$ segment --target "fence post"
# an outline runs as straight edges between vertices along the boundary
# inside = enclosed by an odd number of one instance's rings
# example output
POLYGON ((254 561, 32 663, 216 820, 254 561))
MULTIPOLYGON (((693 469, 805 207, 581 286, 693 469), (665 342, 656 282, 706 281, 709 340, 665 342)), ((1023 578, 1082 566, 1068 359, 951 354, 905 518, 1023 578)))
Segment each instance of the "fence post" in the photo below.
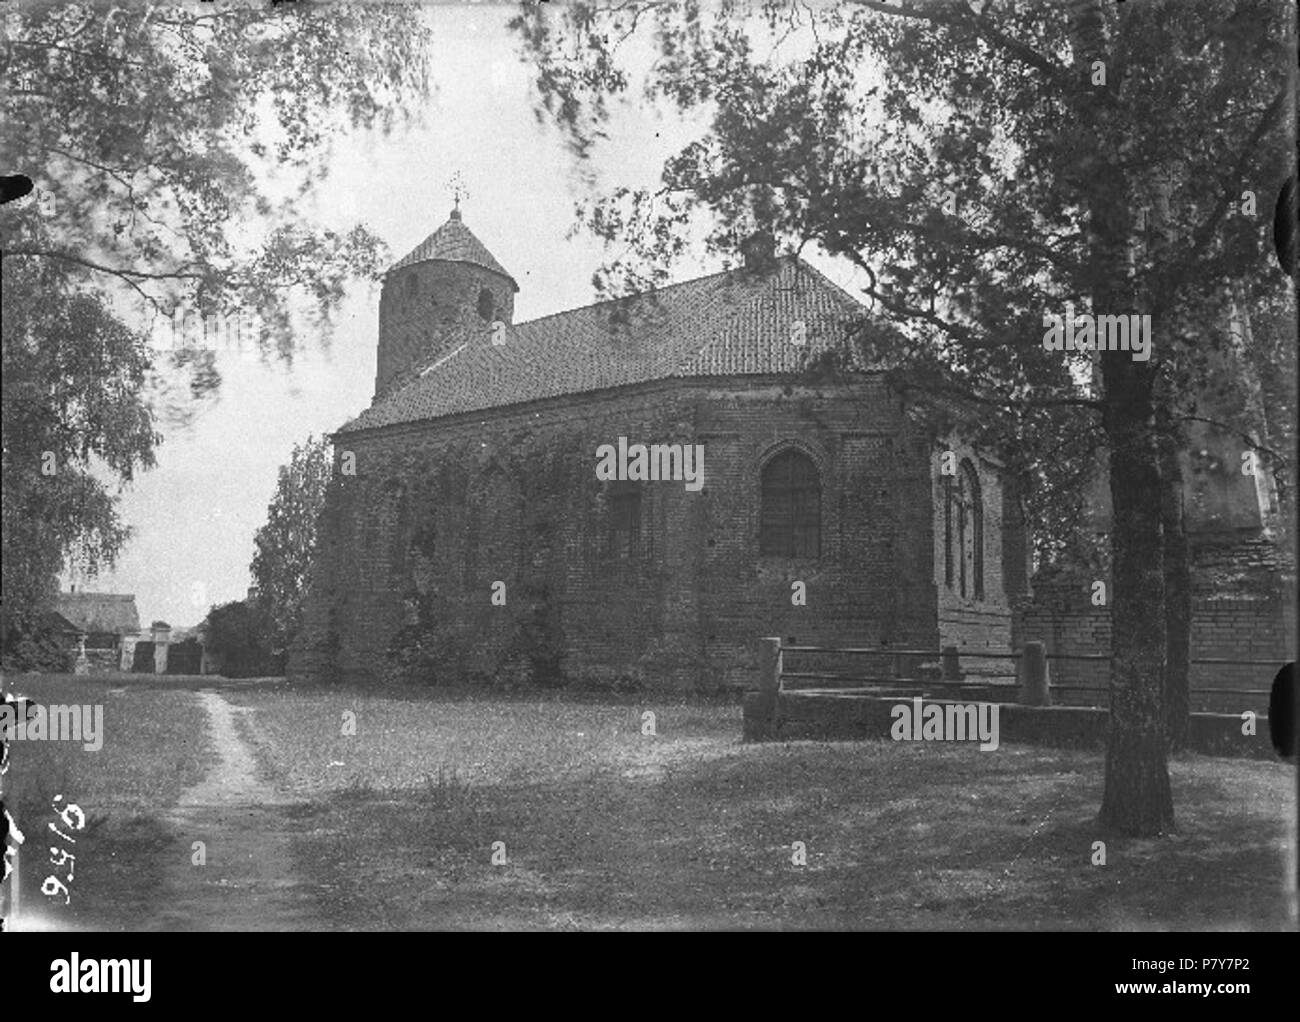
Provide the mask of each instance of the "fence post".
POLYGON ((1024 644, 1018 666, 1020 693, 1020 699, 1023 704, 1033 706, 1051 706, 1050 682, 1044 642, 1031 641, 1024 644))
POLYGON ((744 732, 746 740, 759 740, 772 736, 775 730, 782 673, 782 655, 780 638, 767 637, 759 639, 758 664, 759 671, 758 692, 746 695, 744 702, 744 732))
POLYGON ((958 682, 962 680, 958 651, 956 645, 949 645, 942 648, 941 660, 942 672, 941 677, 943 681, 958 682))

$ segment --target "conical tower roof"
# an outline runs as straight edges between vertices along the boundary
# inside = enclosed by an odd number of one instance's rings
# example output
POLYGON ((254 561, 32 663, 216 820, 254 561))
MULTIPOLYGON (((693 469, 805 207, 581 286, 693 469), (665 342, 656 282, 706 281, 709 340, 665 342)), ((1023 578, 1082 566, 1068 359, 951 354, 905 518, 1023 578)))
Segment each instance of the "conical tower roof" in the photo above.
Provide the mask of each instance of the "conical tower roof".
POLYGON ((459 209, 454 209, 447 221, 409 253, 391 267, 388 272, 392 273, 407 266, 426 261, 436 260, 469 263, 495 272, 509 279, 515 291, 519 290, 517 282, 501 265, 477 237, 463 223, 459 209))

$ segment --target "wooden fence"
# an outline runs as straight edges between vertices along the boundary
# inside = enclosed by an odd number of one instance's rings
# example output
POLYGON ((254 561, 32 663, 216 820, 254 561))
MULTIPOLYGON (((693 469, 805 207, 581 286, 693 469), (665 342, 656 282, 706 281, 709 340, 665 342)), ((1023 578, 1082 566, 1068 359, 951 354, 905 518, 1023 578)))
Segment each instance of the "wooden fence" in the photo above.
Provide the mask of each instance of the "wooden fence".
MULTIPOLYGON (((909 696, 914 695, 1022 703, 1028 705, 1108 706, 1109 686, 1093 684, 1052 684, 1049 665, 1054 661, 1110 662, 1109 654, 1051 654, 1041 642, 1028 642, 1019 650, 993 651, 965 651, 951 645, 943 650, 785 645, 777 638, 762 638, 760 691, 781 692, 833 692, 843 695, 909 696), (979 660, 1011 662, 1015 672, 1003 675, 981 674, 979 680, 967 680, 962 670, 962 661, 979 660), (862 669, 846 668, 847 664, 868 658, 862 669), (819 660, 828 667, 816 669, 819 660), (801 661, 791 669, 790 660, 801 661)), ((1193 710, 1266 711, 1270 690, 1266 687, 1209 686, 1192 683, 1190 694, 1193 710)), ((1191 659, 1191 665, 1259 668, 1258 677, 1268 684, 1285 661, 1214 658, 1191 659)))

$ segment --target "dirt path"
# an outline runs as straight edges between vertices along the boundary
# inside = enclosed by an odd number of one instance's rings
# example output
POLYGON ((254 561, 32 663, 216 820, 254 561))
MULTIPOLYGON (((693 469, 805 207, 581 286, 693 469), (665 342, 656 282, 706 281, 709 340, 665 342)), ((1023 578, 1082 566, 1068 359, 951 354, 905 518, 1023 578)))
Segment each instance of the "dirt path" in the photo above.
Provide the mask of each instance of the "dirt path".
POLYGON ((233 707, 217 692, 206 690, 197 694, 208 716, 208 732, 220 759, 201 783, 184 791, 166 821, 180 837, 160 903, 166 906, 148 928, 154 930, 246 930, 277 931, 316 928, 311 900, 293 870, 282 795, 259 779, 254 754, 235 728, 236 714, 254 711, 233 707), (195 842, 202 842, 206 864, 197 864, 195 842))

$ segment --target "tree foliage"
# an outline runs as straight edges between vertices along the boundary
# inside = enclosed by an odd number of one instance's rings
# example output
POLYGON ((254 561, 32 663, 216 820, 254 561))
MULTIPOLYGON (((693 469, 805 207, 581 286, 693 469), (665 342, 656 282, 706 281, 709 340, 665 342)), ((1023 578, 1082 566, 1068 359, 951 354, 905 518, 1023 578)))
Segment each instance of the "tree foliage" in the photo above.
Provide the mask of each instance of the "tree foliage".
POLYGON ((3 441, 4 615, 30 620, 70 557, 91 573, 112 561, 129 535, 116 512, 117 489, 153 464, 161 426, 183 425, 201 398, 215 393, 220 381, 212 350, 160 351, 146 342, 152 313, 236 314, 263 326, 256 340, 264 353, 289 359, 303 331, 292 329, 291 312, 304 312, 311 335, 324 339, 349 278, 376 275, 384 259, 380 241, 359 225, 341 234, 312 226, 302 205, 327 172, 332 140, 339 130, 391 131, 409 122, 428 86, 428 30, 417 9, 399 6, 282 4, 116 4, 6 4, 0 53, 0 167, 34 179, 33 198, 0 211, 3 253, 4 433, 3 441), (49 456, 58 470, 51 476, 40 471, 49 456))
POLYGON ((309 300, 317 326, 326 326, 349 278, 380 271, 383 252, 379 240, 359 226, 343 234, 315 228, 303 217, 302 202, 327 173, 333 134, 341 129, 389 131, 409 122, 427 88, 427 29, 414 8, 363 4, 115 5, 103 4, 26 5, 6 14, 2 72, 9 86, 0 98, 0 151, 6 164, 31 176, 38 192, 48 195, 48 238, 18 237, 6 244, 6 256, 64 261, 92 272, 97 283, 115 282, 154 307, 184 303, 201 313, 257 312, 267 328, 262 341, 288 356, 293 348, 288 312, 294 294, 309 300))
POLYGON ((272 651, 269 630, 265 619, 260 610, 246 601, 234 601, 214 606, 200 626, 206 648, 215 659, 218 672, 224 676, 236 678, 281 674, 283 670, 283 658, 272 651))
POLYGON ((707 252, 731 252, 749 231, 766 230, 796 251, 811 245, 854 268, 873 316, 890 320, 899 336, 860 328, 856 338, 900 390, 934 406, 957 405, 978 425, 974 438, 1027 479, 1030 526, 1057 544, 1076 533, 1097 458, 1106 466, 1111 502, 1112 713, 1102 823, 1132 833, 1155 834, 1174 826, 1165 755, 1162 680, 1166 670, 1163 486, 1157 440, 1200 416, 1199 397, 1222 370, 1232 311, 1276 296, 1286 283, 1271 254, 1272 195, 1291 171, 1295 76, 1294 11, 1277 0, 1206 0, 1113 4, 1092 0, 941 0, 900 4, 855 0, 815 8, 796 2, 702 4, 687 1, 528 8, 514 20, 524 56, 537 66, 538 113, 559 128, 580 160, 598 151, 614 96, 639 97, 707 123, 705 131, 665 162, 660 188, 613 187, 578 204, 578 220, 620 253, 595 275, 597 289, 611 294, 658 283, 701 231, 707 252), (1043 350, 1044 315, 1070 311, 1152 317, 1153 353, 1145 362, 1122 350, 1088 354, 1043 350), (630 40, 639 35, 655 56, 639 79, 628 73, 630 40))
POLYGON ((141 338, 115 317, 98 294, 79 288, 68 265, 59 261, 4 260, 0 267, 5 298, 2 332, 2 402, 0 406, 3 490, 0 536, 6 640, 30 633, 53 594, 66 557, 71 553, 90 573, 111 562, 130 535, 117 510, 117 488, 106 479, 127 483, 154 463, 154 449, 159 440, 151 414, 140 397, 151 371, 149 355, 141 338))
POLYGON ((255 534, 256 551, 250 569, 256 591, 255 607, 265 616, 271 649, 278 654, 285 652, 301 627, 303 601, 316 542, 317 528, 332 470, 332 460, 328 440, 308 437, 306 441, 294 446, 289 464, 280 468, 276 490, 268 509, 267 521, 255 534))

